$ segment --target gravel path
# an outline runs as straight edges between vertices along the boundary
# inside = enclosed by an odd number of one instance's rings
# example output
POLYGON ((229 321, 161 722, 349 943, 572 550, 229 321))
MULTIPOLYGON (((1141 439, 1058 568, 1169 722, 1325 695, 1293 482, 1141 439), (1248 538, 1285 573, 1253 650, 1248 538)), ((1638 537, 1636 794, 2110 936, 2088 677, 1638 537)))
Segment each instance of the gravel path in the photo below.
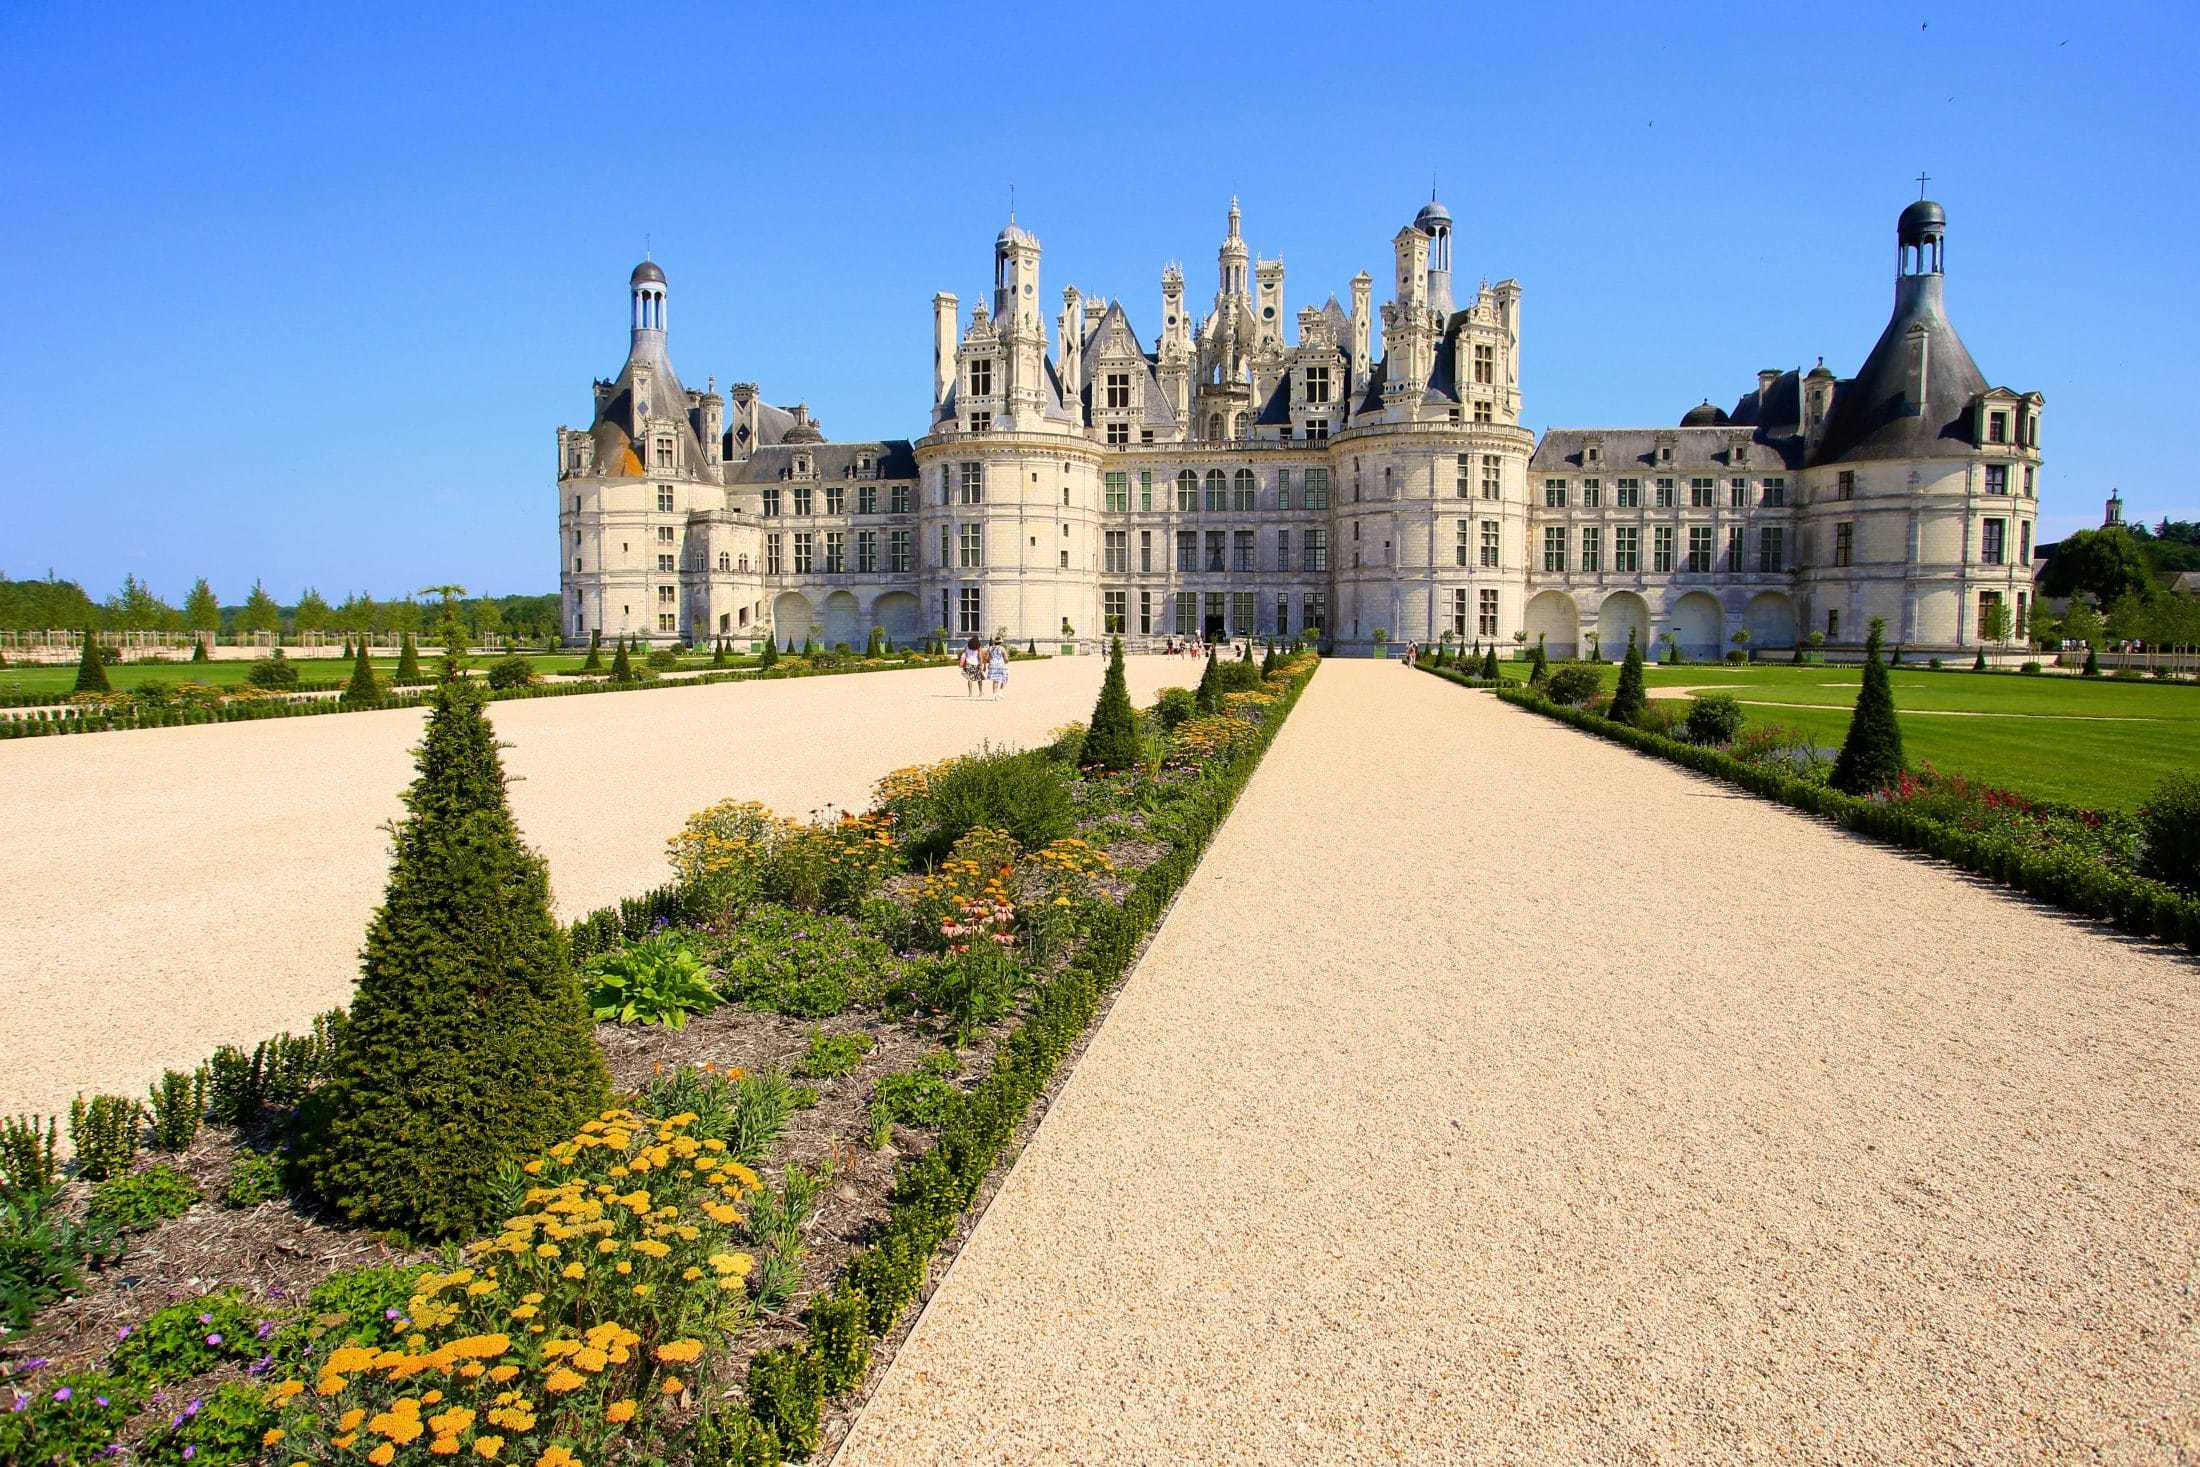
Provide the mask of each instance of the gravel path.
MULTIPOLYGON (((396 711, 15 741, 0 744, 0 874, 0 1113, 64 1110, 77 1089, 140 1094, 163 1066, 195 1064, 221 1042, 251 1043, 349 1000, 362 935, 388 875, 387 823, 399 815, 423 713, 396 711)), ((568 918, 666 880, 665 843, 690 812, 723 797, 756 798, 794 816, 828 804, 861 807, 881 773, 995 742, 1027 745, 1090 713, 1104 664, 1090 657, 1015 664, 1008 698, 997 704, 967 700, 954 668, 855 675, 491 704, 522 831, 548 859, 557 908, 568 918)), ((1158 656, 1126 660, 1133 698, 1148 702, 1159 687, 1195 683, 1198 666, 1158 656)))
POLYGON ((2200 1252, 2200 965, 2112 936, 1585 735, 1388 663, 1327 663, 851 1434, 841 1464, 958 1462, 2170 1461, 2200 1453, 2195 1261, 2200 1252))

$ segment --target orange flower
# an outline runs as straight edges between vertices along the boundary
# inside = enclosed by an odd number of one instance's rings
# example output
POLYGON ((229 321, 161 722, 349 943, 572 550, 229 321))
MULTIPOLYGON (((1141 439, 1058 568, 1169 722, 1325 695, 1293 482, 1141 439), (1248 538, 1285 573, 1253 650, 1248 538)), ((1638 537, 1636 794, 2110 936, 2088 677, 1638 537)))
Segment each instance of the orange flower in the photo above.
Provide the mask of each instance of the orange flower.
POLYGON ((660 1362, 668 1364, 689 1364, 699 1359, 704 1349, 701 1341, 690 1338, 682 1338, 657 1347, 653 1354, 660 1362))
POLYGON ((633 1419, 636 1413, 637 1403, 631 1399, 623 1399, 612 1403, 607 1407, 605 1419, 613 1424, 622 1424, 633 1419))

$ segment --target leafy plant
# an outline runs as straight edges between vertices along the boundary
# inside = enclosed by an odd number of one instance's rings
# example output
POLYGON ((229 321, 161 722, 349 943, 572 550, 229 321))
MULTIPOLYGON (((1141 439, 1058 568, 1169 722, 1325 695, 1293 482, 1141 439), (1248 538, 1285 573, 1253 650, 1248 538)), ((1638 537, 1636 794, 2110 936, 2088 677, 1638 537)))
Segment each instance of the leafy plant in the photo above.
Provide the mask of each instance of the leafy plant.
POLYGON ((145 1231, 170 1218, 182 1215, 200 1198, 196 1188, 186 1176, 165 1164, 158 1164, 140 1172, 114 1176, 94 1187, 86 1216, 90 1224, 124 1233, 145 1231))
POLYGON ((501 658, 491 664, 487 676, 490 687, 499 691, 527 687, 539 681, 532 660, 514 653, 501 658))
POLYGON ((742 1076, 733 1082, 723 1136, 727 1155, 745 1163, 759 1162, 777 1146, 795 1106, 793 1088, 784 1076, 773 1069, 742 1076))
POLYGON ((40 1381, 33 1391, 15 1391, 13 1410, 0 1410, 0 1461, 15 1464, 82 1464, 100 1460, 144 1402, 144 1388, 135 1382, 102 1373, 73 1372, 40 1381))
POLYGON ((1041 751, 1001 751, 988 748, 950 763, 931 778, 917 820, 908 837, 912 854, 921 859, 935 859, 947 852, 968 831, 981 825, 1005 830, 1024 848, 1038 847, 1070 833, 1075 820, 1066 772, 1041 751))
POLYGON ((208 1080, 208 1068, 203 1065, 190 1075, 170 1068, 149 1090, 150 1123, 145 1139, 153 1150, 179 1152, 188 1149, 198 1132, 204 1112, 208 1080))
POLYGON ((808 1033, 807 1049, 795 1068, 795 1073, 805 1078, 830 1079, 847 1075, 859 1067, 865 1054, 874 1046, 870 1035, 857 1031, 831 1035, 813 1027, 808 1033))
POLYGON ((1197 711, 1194 693, 1189 689, 1173 687, 1160 690, 1154 710, 1156 720, 1164 731, 1171 731, 1195 715, 1197 711))
POLYGON ((234 1209, 250 1208, 281 1198, 285 1192, 282 1163, 274 1153, 240 1152, 232 1163, 221 1198, 224 1206, 234 1209))
POLYGON ((1905 767, 1901 733, 1891 695, 1891 686, 1886 667, 1880 662, 1881 622, 1873 618, 1867 639, 1862 684, 1844 742, 1830 778, 1834 789, 1862 796, 1893 781, 1905 767))
POLYGON ((155 1427, 136 1448, 131 1461, 142 1464, 190 1464, 194 1467, 215 1467, 219 1464, 247 1464, 262 1460, 267 1433, 275 1427, 281 1412, 269 1402, 266 1386, 230 1380, 202 1397, 193 1397, 169 1415, 166 1423, 155 1427))
POLYGON ((1141 748, 1136 715, 1131 703, 1125 678, 1121 637, 1112 638, 1110 655, 1100 693, 1080 750, 1080 762, 1114 773, 1133 768, 1141 748))
POLYGON ((1695 696, 1686 719, 1686 735, 1690 742, 1705 745, 1725 745, 1730 744, 1745 722, 1744 709, 1732 694, 1708 693, 1695 696))
POLYGON ((952 1052, 940 1051, 928 1056, 916 1068, 880 1077, 874 1087, 871 1111, 874 1124, 874 1145, 884 1145, 881 1132, 892 1124, 938 1126, 948 1104, 959 1093, 950 1080, 960 1067, 952 1052))
POLYGON ((729 997, 798 1018, 822 1018, 836 1015, 855 1005, 876 1003, 894 969, 894 959, 886 946, 844 918, 825 913, 801 912, 774 903, 755 906, 737 928, 725 937, 716 955, 723 991, 729 997))
POLYGON ((817 1198, 829 1168, 814 1174, 795 1162, 784 1168, 778 1187, 766 1186, 750 1198, 745 1225, 750 1239, 759 1251, 756 1270, 751 1277, 751 1291, 759 1308, 772 1313, 782 1309, 802 1280, 801 1261, 806 1251, 805 1231, 816 1210, 817 1198))
POLYGON ((72 1101, 69 1129, 78 1175, 88 1181, 98 1182, 127 1171, 136 1156, 142 1112, 139 1102, 115 1096, 95 1095, 88 1103, 81 1095, 72 1101))
POLYGON ((709 979, 705 962, 683 936, 665 931, 593 960, 586 971, 587 1001, 595 1020, 682 1028, 691 1013, 708 1012, 724 1001, 709 979))
POLYGON ((2160 881, 2200 894, 2200 775, 2180 771, 2160 781, 2138 814, 2143 836, 2142 861, 2143 870, 2160 881))
POLYGON ((230 1289, 188 1300, 160 1310, 139 1326, 127 1327, 109 1359, 110 1369, 118 1375, 156 1382, 176 1381, 194 1376, 229 1361, 251 1361, 264 1353, 259 1327, 268 1322, 247 1302, 240 1290, 230 1289))
POLYGON ((34 1114, 11 1116, 0 1120, 0 1197, 42 1191, 55 1185, 59 1175, 57 1152, 58 1123, 55 1117, 46 1116, 41 1130, 41 1117, 34 1114))
POLYGON ((299 1153, 313 1190, 355 1220, 436 1237, 473 1229, 486 1221, 485 1188, 502 1162, 531 1156, 572 1133, 609 1098, 608 1077, 559 927, 551 917, 544 863, 522 844, 507 802, 503 770, 479 692, 447 679, 436 687, 386 894, 367 932, 360 982, 349 1019, 337 1033, 331 1078, 312 1094, 299 1153))
POLYGON ((812 1455, 819 1446, 819 1421, 823 1391, 823 1366, 816 1354, 805 1346, 779 1346, 763 1352, 752 1361, 748 1379, 750 1409, 759 1425, 774 1436, 787 1456, 798 1459, 812 1455))
POLYGON ((1596 670, 1588 665, 1571 664, 1562 666, 1549 674, 1542 685, 1542 694, 1552 702, 1565 706, 1579 705, 1597 694, 1601 688, 1601 680, 1596 670))
POLYGON ((344 1343, 377 1348, 394 1346, 402 1340, 410 1324, 406 1311, 424 1269, 419 1265, 369 1265, 331 1274, 309 1290, 301 1316, 275 1333, 268 1345, 277 1362, 287 1369, 298 1369, 310 1354, 325 1358, 329 1350, 344 1343))
POLYGON ((254 661, 246 673, 246 683, 252 687, 274 691, 294 689, 300 680, 296 665, 278 656, 254 661))
POLYGON ((111 1229, 95 1224, 74 1224, 61 1214, 59 1187, 49 1186, 0 1194, 0 1325, 12 1330, 25 1329, 39 1310, 74 1291, 82 1283, 85 1263, 104 1266, 120 1256, 111 1229))

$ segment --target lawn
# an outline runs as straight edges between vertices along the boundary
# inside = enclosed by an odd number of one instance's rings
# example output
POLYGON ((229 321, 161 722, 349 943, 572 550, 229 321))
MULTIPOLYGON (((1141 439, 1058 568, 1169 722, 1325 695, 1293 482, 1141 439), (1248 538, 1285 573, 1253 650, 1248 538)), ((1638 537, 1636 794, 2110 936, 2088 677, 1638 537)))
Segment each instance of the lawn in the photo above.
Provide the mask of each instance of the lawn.
MULTIPOLYGON (((196 682, 223 688, 243 684, 252 663, 243 659, 199 663, 185 661, 121 663, 106 668, 109 683, 117 692, 127 692, 154 682, 196 682)), ((77 666, 74 662, 29 666, 13 662, 0 669, 0 694, 52 694, 65 698, 74 688, 77 666)), ((352 663, 341 657, 289 657, 303 683, 341 686, 349 681, 352 663)), ((531 655, 530 659, 538 673, 546 675, 577 671, 585 660, 584 652, 531 655)), ((385 686, 395 674, 396 659, 374 658, 372 664, 385 686)), ((710 670, 708 652, 683 659, 678 670, 710 670)), ((440 655, 440 648, 421 648, 422 669, 432 672, 440 655)), ((755 656, 729 657, 728 669, 755 667, 755 656)), ((475 655, 469 663, 478 669, 495 660, 475 655)), ((608 670, 613 654, 607 649, 601 663, 608 670)))
MULTIPOLYGON (((2142 803, 2163 776, 2175 769, 2200 767, 2200 687, 2183 684, 1894 668, 1890 675, 1908 759, 2046 799, 2101 808, 2130 808, 2142 803)), ((1778 724, 1831 748, 1841 743, 1861 679, 1859 667, 1773 665, 1748 667, 1709 663, 1645 669, 1648 687, 1729 690, 1744 704, 1751 725, 1778 724)), ((1526 664, 1502 663, 1507 677, 1524 681, 1526 664)), ((1605 668, 1605 686, 1615 684, 1617 667, 1605 668)))

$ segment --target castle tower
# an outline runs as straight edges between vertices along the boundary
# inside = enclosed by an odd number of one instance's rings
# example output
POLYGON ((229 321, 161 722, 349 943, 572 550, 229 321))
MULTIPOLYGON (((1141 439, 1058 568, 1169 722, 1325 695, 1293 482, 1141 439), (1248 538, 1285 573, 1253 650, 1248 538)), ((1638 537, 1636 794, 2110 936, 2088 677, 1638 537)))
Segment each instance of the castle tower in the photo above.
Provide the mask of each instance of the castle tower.
POLYGON ((1044 377, 1045 333, 1039 306, 1040 243, 1011 219, 995 240, 994 322, 1002 347, 1003 382, 999 390, 1004 406, 1005 427, 1036 429, 1040 425, 1046 398, 1044 377))
POLYGON ((2122 527, 2124 523, 2123 512, 2123 503, 2119 490, 2113 488, 2110 495, 2106 501, 2102 529, 2122 527))
POLYGON ((663 271, 652 261, 646 260, 634 268, 630 278, 631 330, 630 354, 639 354, 647 344, 653 344, 661 351, 665 339, 666 323, 665 319, 667 282, 663 271))
POLYGON ((1247 291, 1247 273, 1248 251, 1240 232, 1241 216, 1237 197, 1233 194, 1228 212, 1226 237, 1218 251, 1218 303, 1225 297, 1243 297, 1247 291))
POLYGON ((1427 302, 1440 318, 1448 318, 1454 309, 1451 281, 1452 217, 1447 209, 1436 200, 1432 191, 1430 202, 1422 207, 1415 219, 1415 227, 1427 236, 1429 241, 1425 277, 1427 302))

